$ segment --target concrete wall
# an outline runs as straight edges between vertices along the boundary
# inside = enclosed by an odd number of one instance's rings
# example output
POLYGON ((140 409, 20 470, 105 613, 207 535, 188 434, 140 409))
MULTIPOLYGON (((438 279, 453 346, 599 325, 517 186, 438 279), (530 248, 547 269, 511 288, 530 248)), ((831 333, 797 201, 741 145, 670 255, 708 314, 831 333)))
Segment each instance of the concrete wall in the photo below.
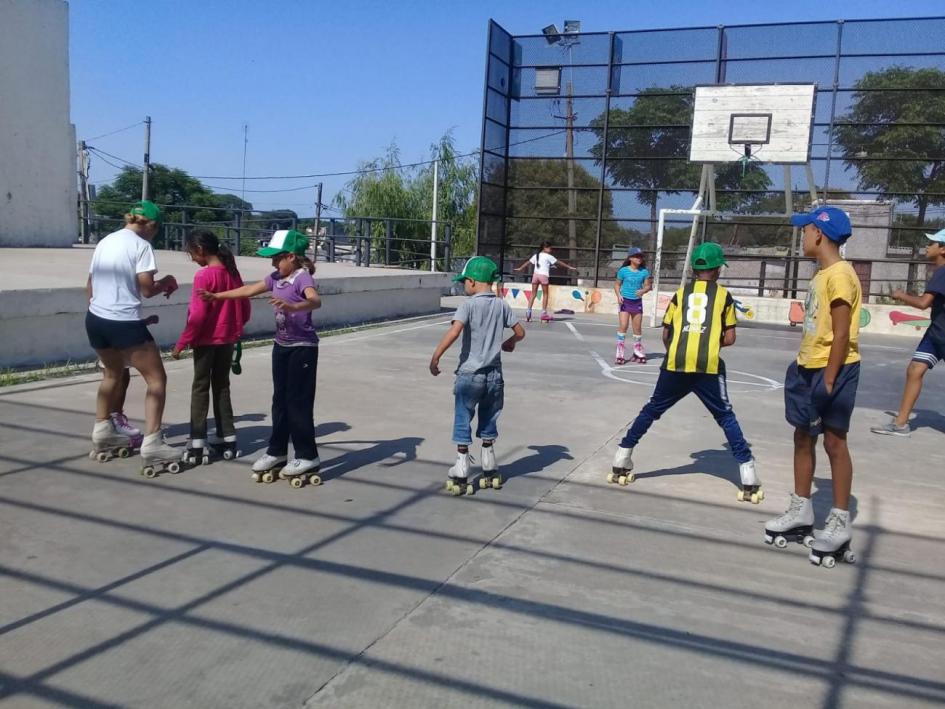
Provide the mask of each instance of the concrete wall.
POLYGON ((0 0, 0 246, 65 246, 74 242, 77 235, 75 130, 70 123, 68 41, 68 5, 62 0, 0 0))

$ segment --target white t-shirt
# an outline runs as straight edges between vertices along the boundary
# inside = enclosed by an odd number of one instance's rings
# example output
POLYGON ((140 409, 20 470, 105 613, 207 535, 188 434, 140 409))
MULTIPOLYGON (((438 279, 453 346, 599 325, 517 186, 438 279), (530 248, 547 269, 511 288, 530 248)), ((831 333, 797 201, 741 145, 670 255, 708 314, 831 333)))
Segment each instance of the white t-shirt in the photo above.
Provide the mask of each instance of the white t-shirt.
POLYGON ((138 273, 157 272, 152 245, 129 229, 125 228, 108 235, 96 244, 89 272, 91 277, 92 293, 89 309, 94 315, 108 320, 127 321, 139 320, 141 302, 137 277, 138 273))
POLYGON ((535 266, 534 274, 541 276, 550 276, 550 268, 558 261, 555 257, 543 251, 536 255, 533 255, 530 259, 530 263, 535 266))

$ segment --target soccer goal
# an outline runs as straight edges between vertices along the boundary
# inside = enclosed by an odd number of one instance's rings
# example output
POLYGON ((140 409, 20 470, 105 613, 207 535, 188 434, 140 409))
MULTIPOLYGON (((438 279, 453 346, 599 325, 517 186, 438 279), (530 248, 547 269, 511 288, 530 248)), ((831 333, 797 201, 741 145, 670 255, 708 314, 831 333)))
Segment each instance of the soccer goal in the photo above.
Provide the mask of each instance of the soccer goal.
MULTIPOLYGON (((658 295, 666 216, 692 216, 692 221, 681 281, 686 282, 689 275, 689 263, 701 220, 711 216, 723 220, 746 217, 789 217, 793 211, 793 197, 791 183, 792 166, 803 166, 812 202, 817 203, 818 199, 810 159, 811 141, 816 84, 755 84, 751 85, 708 85, 695 87, 689 162, 702 165, 698 194, 690 209, 659 209, 658 217, 653 289, 658 295), (783 213, 754 213, 750 215, 718 211, 716 192, 715 165, 731 162, 781 164, 784 168, 785 209, 783 213)), ((655 327, 658 321, 655 306, 650 313, 650 325, 655 327)))

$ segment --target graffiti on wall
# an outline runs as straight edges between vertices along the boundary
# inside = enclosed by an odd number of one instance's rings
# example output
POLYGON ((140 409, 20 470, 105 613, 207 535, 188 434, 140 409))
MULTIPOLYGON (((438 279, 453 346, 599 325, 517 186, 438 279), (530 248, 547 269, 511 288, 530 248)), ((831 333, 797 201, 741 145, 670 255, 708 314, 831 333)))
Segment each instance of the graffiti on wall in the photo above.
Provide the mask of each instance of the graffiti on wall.
POLYGON ((931 321, 928 317, 921 315, 915 315, 895 310, 889 313, 890 320, 893 326, 902 324, 915 327, 917 331, 931 326, 931 321))

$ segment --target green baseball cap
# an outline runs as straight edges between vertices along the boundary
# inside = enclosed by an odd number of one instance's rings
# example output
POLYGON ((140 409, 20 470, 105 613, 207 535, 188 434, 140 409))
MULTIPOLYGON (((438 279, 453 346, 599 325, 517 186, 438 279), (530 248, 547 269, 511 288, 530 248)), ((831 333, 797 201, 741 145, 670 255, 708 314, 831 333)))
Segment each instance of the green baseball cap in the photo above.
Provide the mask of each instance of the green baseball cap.
POLYGON ((160 208, 152 202, 147 200, 141 200, 133 205, 129 214, 136 216, 141 216, 147 219, 158 222, 162 222, 162 214, 160 208))
POLYGON ((476 256, 469 259, 466 263, 462 272, 453 278, 453 282, 458 282, 468 279, 479 282, 488 283, 492 283, 498 279, 498 267, 492 260, 484 256, 476 256))
POLYGON ((715 269, 727 264, 722 248, 719 244, 712 242, 705 242, 694 249, 691 260, 692 268, 697 271, 715 269))
POLYGON ((274 232, 267 246, 256 251, 256 255, 264 257, 271 257, 281 253, 291 253, 299 255, 304 255, 309 246, 309 240, 305 235, 295 230, 281 230, 274 232))

